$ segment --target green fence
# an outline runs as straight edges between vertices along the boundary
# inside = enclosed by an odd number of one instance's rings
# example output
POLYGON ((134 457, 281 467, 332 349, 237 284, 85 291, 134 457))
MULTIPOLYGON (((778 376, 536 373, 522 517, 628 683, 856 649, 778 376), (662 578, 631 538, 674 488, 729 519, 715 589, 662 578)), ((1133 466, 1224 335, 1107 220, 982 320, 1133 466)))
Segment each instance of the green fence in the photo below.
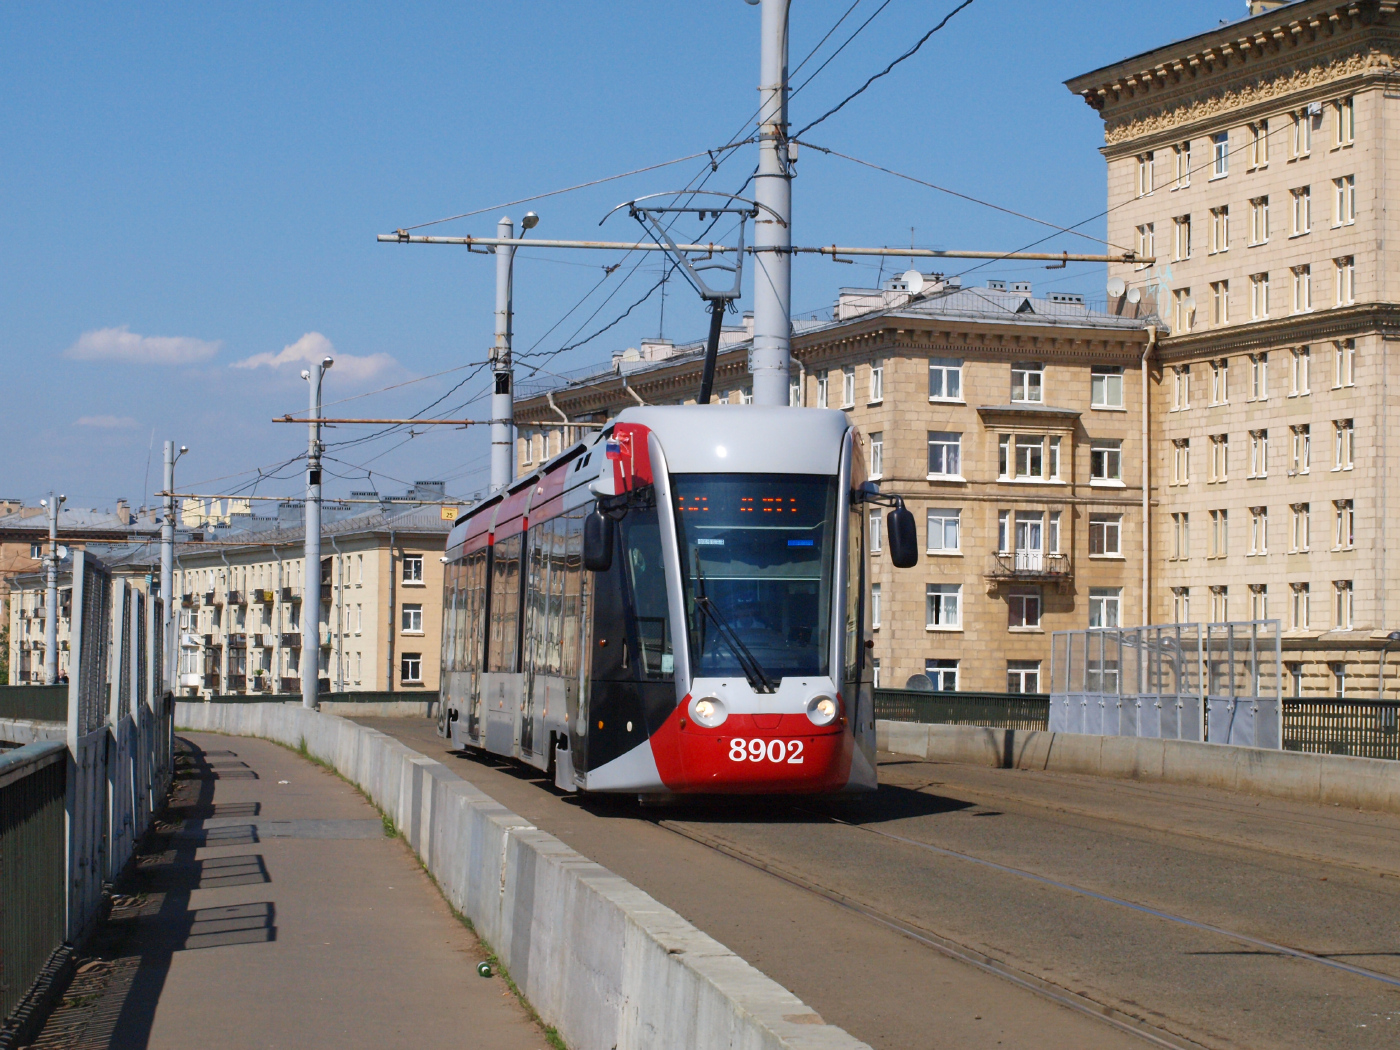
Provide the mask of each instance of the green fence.
POLYGON ((0 718, 66 722, 69 690, 67 684, 54 686, 36 685, 0 685, 0 718))
POLYGON ((64 942, 66 916, 65 877, 66 846, 65 795, 68 750, 62 742, 31 744, 0 755, 0 1020, 8 1020, 56 949, 64 942))
POLYGON ((1017 694, 962 692, 927 692, 911 690, 878 689, 873 692, 876 718, 900 721, 1031 730, 1046 730, 1048 726, 1049 694, 1017 694))
POLYGON ((1393 701, 1370 701, 1330 698, 1326 699, 1285 699, 1283 706, 1283 745, 1285 750, 1400 760, 1400 730, 1397 726, 1400 703, 1393 701))

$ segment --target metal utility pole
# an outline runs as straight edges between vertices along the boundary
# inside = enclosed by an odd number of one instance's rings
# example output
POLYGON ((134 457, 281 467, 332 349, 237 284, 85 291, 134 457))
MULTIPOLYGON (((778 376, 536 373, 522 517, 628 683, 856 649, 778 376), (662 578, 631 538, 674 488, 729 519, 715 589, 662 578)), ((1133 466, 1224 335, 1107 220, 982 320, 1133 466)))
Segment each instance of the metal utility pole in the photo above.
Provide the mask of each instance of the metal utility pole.
POLYGON ((791 309, 791 186, 793 157, 788 140, 788 10, 791 0, 761 0, 760 110, 758 120, 759 164, 754 193, 760 212, 755 221, 754 333, 750 364, 754 405, 789 405, 791 309))
POLYGON ((59 506, 67 497, 50 492, 48 499, 40 502, 47 508, 49 529, 49 551, 46 560, 45 658, 44 663, 45 685, 55 685, 58 679, 58 648, 57 631, 58 609, 58 564, 59 560, 57 538, 59 506))
POLYGON ((164 498, 161 538, 160 592, 164 605, 162 629, 164 642, 164 686, 174 689, 178 663, 178 639, 175 629, 173 569, 173 552, 175 525, 174 466, 179 457, 189 450, 182 445, 177 452, 173 441, 165 441, 163 485, 164 498))
MULTIPOLYGON (((494 377, 494 384, 491 407, 491 489, 497 490, 508 485, 513 478, 513 394, 511 346, 512 336, 512 277, 514 245, 497 245, 494 250, 496 262, 495 339, 491 354, 494 377)), ((510 218, 502 217, 498 222, 497 233, 500 239, 513 239, 514 225, 510 218)))
POLYGON ((309 382, 308 451, 307 491, 305 506, 304 560, 304 577, 302 609, 302 641, 301 664, 302 699, 304 708, 315 709, 318 704, 320 601, 321 579, 321 446, 320 437, 321 392, 324 374, 333 364, 332 357, 326 357, 311 370, 303 371, 302 376, 309 382))

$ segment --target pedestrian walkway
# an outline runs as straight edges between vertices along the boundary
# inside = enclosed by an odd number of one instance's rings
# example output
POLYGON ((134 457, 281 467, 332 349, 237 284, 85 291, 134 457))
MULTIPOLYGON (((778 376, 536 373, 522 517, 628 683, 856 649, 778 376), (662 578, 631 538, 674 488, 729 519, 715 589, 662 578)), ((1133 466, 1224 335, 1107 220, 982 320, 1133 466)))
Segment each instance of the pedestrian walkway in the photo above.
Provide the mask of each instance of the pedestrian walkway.
POLYGON ((194 733, 177 740, 177 771, 171 808, 120 886, 111 918, 91 944, 62 1006, 52 1015, 36 1048, 260 1048, 473 1048, 477 1050, 543 1050, 549 1042, 498 975, 484 980, 476 971, 485 954, 473 934, 459 923, 402 840, 389 836, 381 817, 354 789, 330 772, 269 741, 194 733))

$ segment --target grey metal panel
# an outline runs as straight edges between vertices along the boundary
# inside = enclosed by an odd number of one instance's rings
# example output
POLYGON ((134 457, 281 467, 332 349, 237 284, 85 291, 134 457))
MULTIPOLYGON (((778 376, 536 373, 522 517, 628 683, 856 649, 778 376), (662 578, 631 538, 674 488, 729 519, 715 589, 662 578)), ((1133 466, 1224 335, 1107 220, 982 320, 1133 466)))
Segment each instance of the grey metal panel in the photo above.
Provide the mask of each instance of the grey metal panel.
POLYGON ((487 751, 509 757, 517 756, 517 733, 524 681, 524 675, 511 673, 485 673, 481 676, 483 701, 484 746, 487 751))
POLYGON ((839 470, 843 436, 850 425, 844 413, 838 410, 740 405, 631 407, 618 414, 617 422, 643 424, 656 434, 674 473, 699 473, 771 472, 835 475, 839 470), (782 441, 773 441, 774 432, 783 434, 782 441))

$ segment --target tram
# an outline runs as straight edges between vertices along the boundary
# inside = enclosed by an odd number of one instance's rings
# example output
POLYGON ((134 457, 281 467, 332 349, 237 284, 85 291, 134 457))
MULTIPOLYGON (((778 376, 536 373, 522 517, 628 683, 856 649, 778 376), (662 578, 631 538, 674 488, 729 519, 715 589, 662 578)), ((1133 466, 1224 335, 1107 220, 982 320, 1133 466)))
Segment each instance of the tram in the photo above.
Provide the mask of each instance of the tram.
POLYGON ((867 503, 885 504, 886 548, 897 566, 917 563, 913 518, 900 501, 868 481, 857 435, 841 411, 750 406, 659 406, 626 409, 598 433, 566 450, 461 517, 447 540, 440 731, 456 745, 512 758, 548 772, 562 790, 664 796, 683 794, 843 793, 875 789, 875 729, 868 634, 867 503))

